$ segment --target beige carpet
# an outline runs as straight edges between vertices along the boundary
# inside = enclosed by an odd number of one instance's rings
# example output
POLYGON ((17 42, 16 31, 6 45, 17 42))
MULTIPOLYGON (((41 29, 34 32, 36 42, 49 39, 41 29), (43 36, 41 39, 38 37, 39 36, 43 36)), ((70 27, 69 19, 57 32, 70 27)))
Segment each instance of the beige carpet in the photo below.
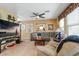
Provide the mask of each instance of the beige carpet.
POLYGON ((13 47, 11 47, 7 49, 0 54, 0 56, 36 56, 37 55, 37 51, 34 45, 34 42, 33 42, 29 40, 26 40, 20 44, 17 45, 13 47))

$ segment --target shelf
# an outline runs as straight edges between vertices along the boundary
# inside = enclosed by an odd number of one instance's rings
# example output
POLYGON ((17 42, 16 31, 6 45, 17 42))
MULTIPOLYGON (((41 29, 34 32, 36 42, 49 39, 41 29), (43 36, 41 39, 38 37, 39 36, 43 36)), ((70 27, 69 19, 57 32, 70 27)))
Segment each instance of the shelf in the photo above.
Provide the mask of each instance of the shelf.
POLYGON ((6 29, 11 28, 15 26, 19 26, 19 24, 17 23, 12 22, 0 19, 0 29, 6 29))

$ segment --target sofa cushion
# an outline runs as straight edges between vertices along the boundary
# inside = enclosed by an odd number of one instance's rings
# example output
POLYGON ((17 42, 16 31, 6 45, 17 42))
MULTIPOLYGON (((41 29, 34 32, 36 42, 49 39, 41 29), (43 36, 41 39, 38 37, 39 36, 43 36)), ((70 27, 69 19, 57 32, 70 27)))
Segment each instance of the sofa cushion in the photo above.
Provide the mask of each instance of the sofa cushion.
POLYGON ((53 46, 46 45, 48 46, 37 46, 38 51, 39 50, 45 54, 51 56, 55 56, 56 51, 55 48, 51 47, 53 46))
POLYGON ((51 46, 55 48, 57 48, 58 44, 58 42, 52 41, 50 41, 50 43, 49 41, 47 45, 51 46))
POLYGON ((67 42, 65 43, 64 43, 62 48, 57 55, 58 56, 68 56, 79 55, 79 44, 74 42, 67 42))

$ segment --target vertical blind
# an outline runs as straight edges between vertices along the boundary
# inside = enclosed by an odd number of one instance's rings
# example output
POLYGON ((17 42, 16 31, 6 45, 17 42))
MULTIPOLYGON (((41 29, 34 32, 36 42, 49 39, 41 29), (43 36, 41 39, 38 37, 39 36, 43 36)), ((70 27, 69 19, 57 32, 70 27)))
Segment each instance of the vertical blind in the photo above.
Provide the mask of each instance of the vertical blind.
POLYGON ((77 8, 67 16, 67 21, 68 31, 68 35, 79 35, 79 7, 77 8))

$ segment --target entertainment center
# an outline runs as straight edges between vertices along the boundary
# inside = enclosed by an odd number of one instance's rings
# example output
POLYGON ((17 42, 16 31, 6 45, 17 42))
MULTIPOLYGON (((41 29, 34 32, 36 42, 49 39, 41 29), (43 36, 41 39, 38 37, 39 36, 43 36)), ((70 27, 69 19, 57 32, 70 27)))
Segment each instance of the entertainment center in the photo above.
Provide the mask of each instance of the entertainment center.
POLYGON ((16 26, 19 27, 19 23, 9 21, 1 19, 0 20, 0 53, 8 47, 14 44, 16 44, 20 43, 20 35, 19 34, 21 33, 17 33, 16 30, 17 29, 14 29, 16 26), (12 32, 11 30, 12 27, 12 32), (14 30, 14 31, 13 32, 13 30, 14 30))

